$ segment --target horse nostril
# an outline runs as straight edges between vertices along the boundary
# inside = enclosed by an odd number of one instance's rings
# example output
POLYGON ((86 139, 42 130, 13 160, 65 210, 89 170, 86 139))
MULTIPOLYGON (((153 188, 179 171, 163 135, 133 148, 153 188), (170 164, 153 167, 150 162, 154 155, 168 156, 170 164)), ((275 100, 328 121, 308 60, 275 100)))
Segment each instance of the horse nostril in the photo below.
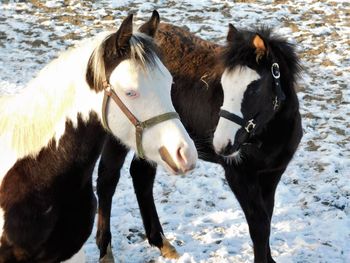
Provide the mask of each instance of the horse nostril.
POLYGON ((159 148, 159 152, 162 160, 169 165, 170 168, 176 173, 180 172, 177 166, 166 147, 163 146, 159 148))
POLYGON ((182 165, 186 165, 187 161, 186 160, 185 153, 185 149, 183 147, 179 147, 177 151, 176 157, 178 162, 182 165))

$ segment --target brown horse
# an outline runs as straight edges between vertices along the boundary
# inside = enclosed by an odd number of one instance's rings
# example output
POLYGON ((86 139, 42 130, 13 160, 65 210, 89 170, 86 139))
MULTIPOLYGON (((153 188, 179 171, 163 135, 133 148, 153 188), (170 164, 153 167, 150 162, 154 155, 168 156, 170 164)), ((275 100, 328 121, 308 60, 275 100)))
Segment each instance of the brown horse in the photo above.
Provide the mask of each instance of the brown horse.
MULTIPOLYGON (((151 19, 139 29, 154 36, 163 54, 164 61, 174 78, 174 83, 171 91, 173 103, 190 135, 194 140, 201 159, 221 164, 224 168, 227 181, 245 213, 254 247, 255 262, 274 262, 271 256, 269 242, 271 219, 273 213, 275 190, 282 175, 296 150, 302 136, 301 121, 297 97, 294 88, 295 83, 300 67, 293 46, 282 38, 275 36, 268 29, 238 30, 230 24, 226 45, 222 46, 200 39, 189 32, 176 26, 168 24, 159 24, 159 15, 155 11, 151 19), (214 136, 214 148, 212 144, 214 136)), ((124 154, 115 150, 122 148, 115 140, 109 139, 105 144, 99 167, 99 174, 97 184, 97 191, 99 198, 99 214, 97 238, 101 258, 105 256, 111 240, 110 227, 110 213, 112 196, 119 179, 121 167, 128 150, 124 148, 124 154)), ((175 250, 164 237, 155 206, 152 191, 156 168, 141 160, 134 158, 131 164, 130 170, 148 240, 150 244, 158 247, 163 255, 170 258, 178 256, 175 250)))
POLYGON ((103 33, 64 53, 45 67, 39 74, 20 94, 0 97, 0 223, 0 262, 58 262, 68 259, 79 251, 91 232, 94 220, 96 205, 92 184, 92 174, 96 161, 99 156, 108 130, 111 137, 118 138, 120 142, 137 151, 146 158, 164 166, 173 172, 183 172, 194 166, 197 156, 193 142, 178 119, 171 101, 170 92, 172 77, 159 58, 152 38, 142 33, 132 31, 132 14, 123 21, 118 31, 103 33))

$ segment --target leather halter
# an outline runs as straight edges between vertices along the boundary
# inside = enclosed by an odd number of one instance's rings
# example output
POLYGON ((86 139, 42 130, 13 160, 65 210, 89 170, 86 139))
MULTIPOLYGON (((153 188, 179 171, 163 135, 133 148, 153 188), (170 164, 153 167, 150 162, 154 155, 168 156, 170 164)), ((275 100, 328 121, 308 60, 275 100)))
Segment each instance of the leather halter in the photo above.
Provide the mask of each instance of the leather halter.
POLYGON ((222 109, 220 109, 219 114, 219 116, 229 120, 243 127, 243 126, 247 133, 249 133, 255 128, 256 124, 254 121, 254 119, 250 119, 249 121, 245 122, 244 119, 239 116, 235 114, 222 109))
MULTIPOLYGON (((280 107, 280 102, 285 100, 285 95, 283 91, 282 90, 280 82, 280 75, 279 64, 276 62, 274 62, 271 67, 271 73, 274 80, 276 96, 273 102, 273 106, 275 111, 280 107)), ((235 114, 222 109, 220 109, 219 114, 219 116, 229 120, 243 127, 248 134, 252 132, 257 124, 255 122, 254 118, 250 119, 246 123, 244 119, 239 116, 235 114)))
POLYGON ((143 131, 147 128, 154 126, 162 122, 175 118, 180 119, 178 113, 174 112, 170 112, 158 115, 147 120, 142 122, 138 120, 135 116, 127 107, 122 101, 113 89, 112 89, 110 84, 106 81, 104 81, 103 84, 104 91, 104 95, 102 109, 102 121, 104 126, 107 130, 111 131, 108 125, 106 113, 107 107, 108 98, 112 98, 113 100, 118 106, 121 110, 135 127, 137 152, 138 156, 143 159, 145 158, 144 151, 142 144, 142 139, 143 131))

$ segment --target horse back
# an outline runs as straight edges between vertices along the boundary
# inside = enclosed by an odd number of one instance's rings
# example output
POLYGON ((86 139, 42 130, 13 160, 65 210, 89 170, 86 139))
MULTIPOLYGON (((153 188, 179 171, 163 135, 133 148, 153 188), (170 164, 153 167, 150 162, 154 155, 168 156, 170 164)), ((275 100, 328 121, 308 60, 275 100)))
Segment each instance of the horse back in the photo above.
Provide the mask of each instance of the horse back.
POLYGON ((185 74, 189 77, 191 77, 196 80, 206 74, 210 74, 208 77, 216 78, 221 72, 219 67, 218 58, 219 53, 223 47, 210 41, 207 41, 196 36, 192 33, 183 28, 171 24, 161 23, 155 36, 155 40, 162 52, 163 58, 167 67, 174 76, 185 74))

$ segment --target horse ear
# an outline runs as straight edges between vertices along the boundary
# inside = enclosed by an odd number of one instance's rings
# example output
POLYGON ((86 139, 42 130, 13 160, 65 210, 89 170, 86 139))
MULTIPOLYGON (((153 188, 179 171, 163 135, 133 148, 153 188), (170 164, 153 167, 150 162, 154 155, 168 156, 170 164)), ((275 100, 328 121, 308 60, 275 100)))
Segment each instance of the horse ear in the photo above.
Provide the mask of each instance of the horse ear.
POLYGON ((234 37, 238 31, 230 22, 229 24, 229 28, 227 36, 227 41, 229 42, 233 42, 234 37))
POLYGON ((253 45, 256 49, 260 49, 261 50, 266 51, 265 43, 264 42, 262 38, 261 38, 257 33, 253 39, 253 45))
POLYGON ((127 18, 124 19, 122 23, 117 32, 116 37, 116 43, 117 47, 121 48, 127 46, 132 35, 133 31, 133 22, 132 24, 133 18, 133 14, 129 14, 127 18))
POLYGON ((265 55, 266 51, 266 47, 264 42, 262 38, 257 34, 253 37, 252 44, 254 46, 256 55, 256 58, 257 64, 261 58, 265 55))
POLYGON ((149 21, 148 21, 139 28, 139 31, 148 35, 152 37, 154 37, 158 28, 159 22, 160 22, 160 18, 159 13, 155 10, 154 10, 151 17, 149 21))

